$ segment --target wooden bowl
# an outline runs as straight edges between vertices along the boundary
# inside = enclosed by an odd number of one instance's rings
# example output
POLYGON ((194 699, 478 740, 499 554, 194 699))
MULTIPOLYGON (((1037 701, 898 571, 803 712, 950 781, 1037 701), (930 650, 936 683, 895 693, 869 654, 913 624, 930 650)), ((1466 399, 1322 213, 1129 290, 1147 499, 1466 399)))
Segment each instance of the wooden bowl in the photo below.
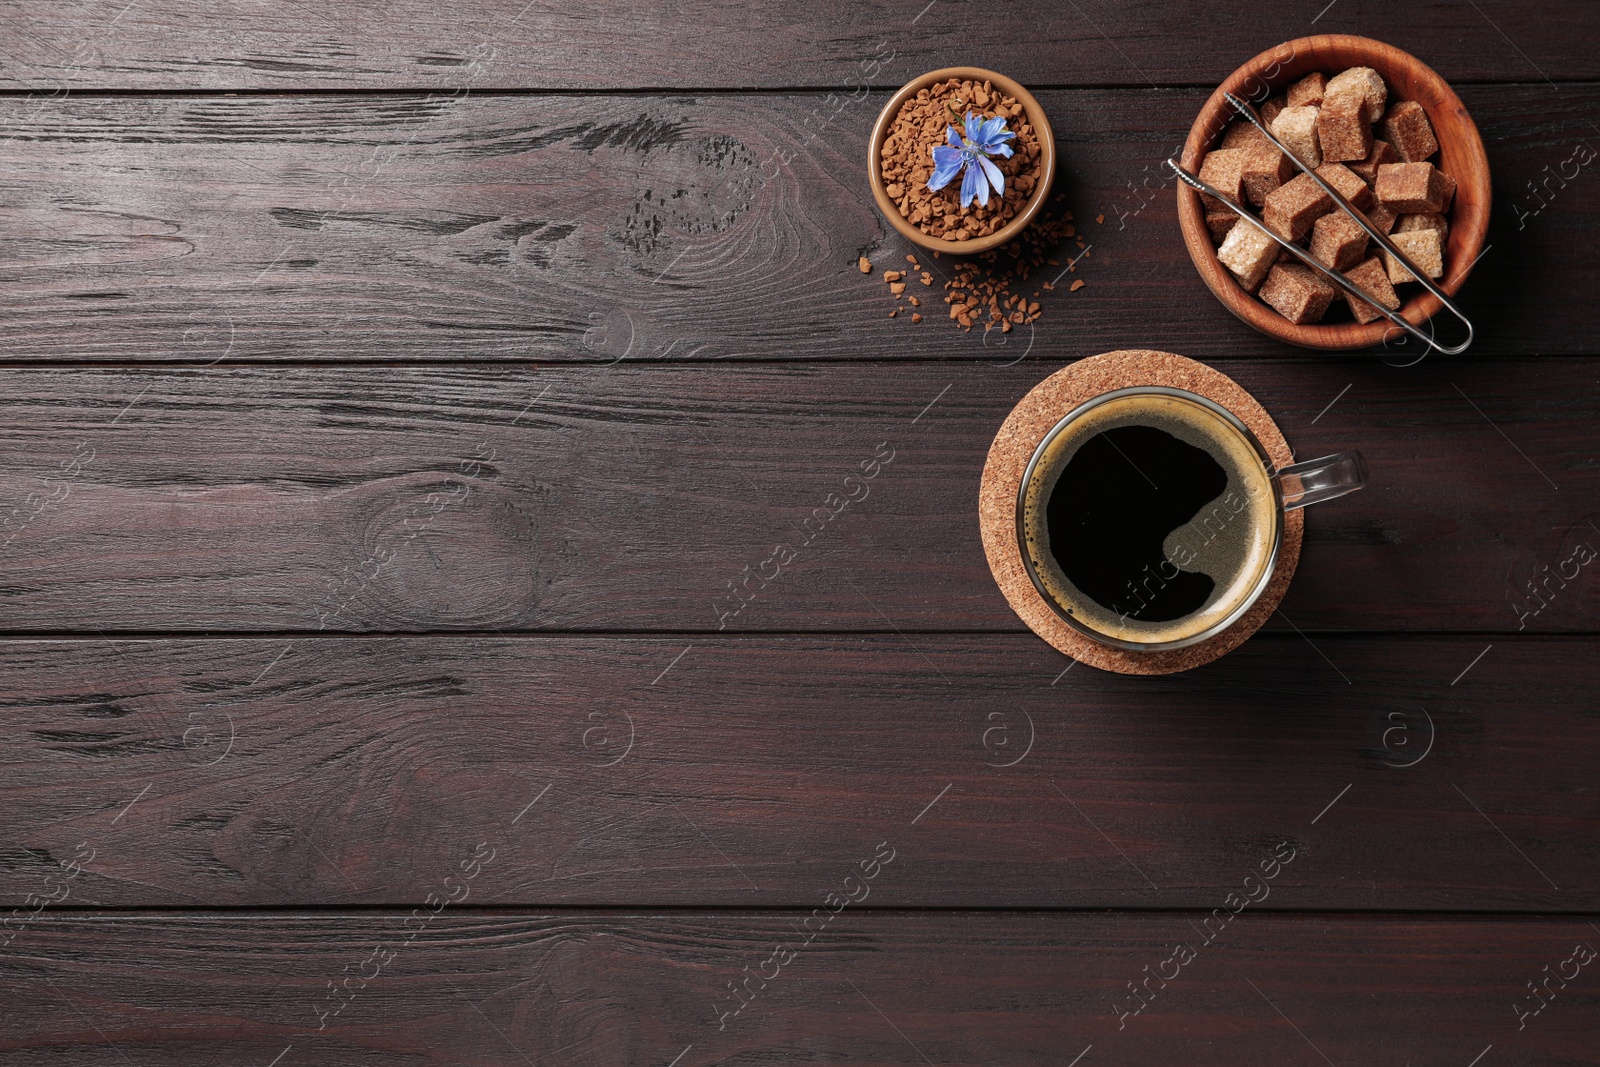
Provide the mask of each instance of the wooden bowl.
POLYGON ((873 126, 868 147, 868 178, 879 210, 894 228, 909 241, 926 249, 960 256, 973 255, 999 246, 1016 237, 1036 216, 1048 197, 1055 175, 1056 161, 1054 140, 1048 117, 1034 96, 1014 80, 992 71, 971 67, 950 67, 929 72, 907 83, 890 98, 873 126), (890 126, 903 104, 922 89, 950 78, 989 82, 992 86, 1021 104, 1040 144, 1041 173, 1030 198, 1019 214, 1003 227, 988 236, 962 241, 951 241, 926 234, 906 220, 888 194, 880 172, 880 154, 890 126))
MULTIPOLYGON (((1379 41, 1348 35, 1320 35, 1293 40, 1256 56, 1229 76, 1204 104, 1190 132, 1181 161, 1186 170, 1197 174, 1204 156, 1236 113, 1223 97, 1228 91, 1258 106, 1274 90, 1282 89, 1315 70, 1334 75, 1351 66, 1373 67, 1387 82, 1390 101, 1413 99, 1424 108, 1440 145, 1436 166, 1458 183, 1450 213, 1444 275, 1436 284, 1452 297, 1465 281, 1481 251, 1488 226, 1491 191, 1488 163, 1479 131, 1459 98, 1436 72, 1409 54, 1379 41)), ((1377 345, 1402 331, 1383 318, 1365 325, 1352 322, 1295 325, 1239 285, 1229 270, 1220 263, 1208 232, 1199 193, 1178 182, 1178 212, 1181 231, 1196 268, 1211 291, 1236 316, 1262 332, 1302 347, 1321 349, 1356 349, 1377 345)), ((1420 325, 1441 309, 1439 299, 1420 289, 1401 306, 1400 313, 1415 325, 1420 325)))

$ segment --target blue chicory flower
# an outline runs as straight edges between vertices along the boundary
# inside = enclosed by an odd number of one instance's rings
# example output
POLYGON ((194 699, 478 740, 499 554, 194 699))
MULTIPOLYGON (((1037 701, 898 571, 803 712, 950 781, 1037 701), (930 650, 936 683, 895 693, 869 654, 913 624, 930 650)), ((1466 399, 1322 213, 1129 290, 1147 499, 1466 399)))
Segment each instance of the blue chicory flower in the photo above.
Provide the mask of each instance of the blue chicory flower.
POLYGON ((941 190, 959 175, 965 173, 961 189, 960 206, 966 208, 975 198, 982 206, 988 206, 990 186, 997 195, 1004 196, 1004 174, 990 161, 989 156, 1011 157, 1014 151, 1005 142, 1016 135, 1007 129, 1004 117, 980 118, 969 111, 964 118, 965 137, 953 126, 947 127, 947 145, 931 148, 935 169, 927 184, 930 190, 941 190))

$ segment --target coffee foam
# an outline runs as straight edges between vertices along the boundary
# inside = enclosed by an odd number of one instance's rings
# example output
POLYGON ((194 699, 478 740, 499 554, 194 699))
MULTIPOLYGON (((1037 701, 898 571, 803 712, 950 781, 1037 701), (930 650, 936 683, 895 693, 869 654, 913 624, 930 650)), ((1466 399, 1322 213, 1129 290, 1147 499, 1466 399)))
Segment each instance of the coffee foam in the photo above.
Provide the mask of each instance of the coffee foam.
POLYGON ((1081 625, 1113 639, 1140 644, 1162 644, 1190 639, 1229 619, 1269 578, 1282 517, 1266 468, 1251 441, 1230 422, 1196 401, 1160 393, 1145 393, 1112 398, 1080 414, 1051 440, 1035 468, 1023 497, 1023 529, 1028 554, 1047 594, 1081 625), (1164 537, 1163 546, 1167 559, 1160 570, 1143 576, 1112 609, 1098 603, 1069 580, 1051 553, 1047 506, 1062 471, 1083 445, 1106 431, 1125 426, 1151 426, 1207 453, 1226 472, 1226 487, 1188 521, 1164 537), (1142 600, 1180 570, 1208 574, 1216 585, 1199 609, 1172 621, 1153 623, 1136 618, 1142 600))

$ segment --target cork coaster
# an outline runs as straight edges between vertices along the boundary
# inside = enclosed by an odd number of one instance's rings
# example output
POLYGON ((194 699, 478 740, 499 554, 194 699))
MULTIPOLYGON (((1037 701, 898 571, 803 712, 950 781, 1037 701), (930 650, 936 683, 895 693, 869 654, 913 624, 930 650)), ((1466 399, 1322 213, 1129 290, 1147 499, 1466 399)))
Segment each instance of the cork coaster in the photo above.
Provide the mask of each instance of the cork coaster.
POLYGON ((1154 675, 1180 672, 1208 663, 1231 651, 1259 629, 1281 602, 1297 565, 1303 534, 1303 514, 1298 510, 1286 513, 1274 573, 1256 603, 1230 628, 1202 642, 1175 650, 1143 652, 1126 651, 1096 642, 1064 622, 1038 592, 1024 568, 1016 530, 1016 504, 1024 471, 1038 445, 1064 414, 1092 398, 1117 389, 1153 385, 1184 389, 1222 405, 1249 428, 1278 468, 1294 462, 1285 437, 1259 402, 1229 377, 1183 356, 1151 350, 1122 350, 1085 358, 1055 373, 1031 390, 1008 415, 989 451, 981 483, 979 509, 981 533, 990 569, 1012 608, 1031 629, 1059 651, 1099 669, 1124 674, 1154 675))

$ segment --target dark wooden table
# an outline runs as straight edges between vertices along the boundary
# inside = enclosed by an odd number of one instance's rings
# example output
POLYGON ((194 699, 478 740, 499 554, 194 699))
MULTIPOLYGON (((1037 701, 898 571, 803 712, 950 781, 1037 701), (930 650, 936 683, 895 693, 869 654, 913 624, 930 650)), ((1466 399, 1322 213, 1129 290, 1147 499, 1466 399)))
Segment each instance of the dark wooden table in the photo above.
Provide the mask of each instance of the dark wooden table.
POLYGON ((569 0, 6 3, 0 59, 1 689, 0 1060, 22 1065, 707 1064, 1595 1064, 1600 1056, 1600 814, 1600 568, 1583 562, 1600 544, 1600 176, 1600 56, 1600 16, 1582 0, 1255 5, 1138 2, 641 4, 604 10, 569 0), (977 481, 993 431, 1023 392, 1068 361, 1124 346, 1176 350, 1230 373, 1267 404, 1302 457, 1357 446, 1370 459, 1371 488, 1309 514, 1305 552, 1280 619, 1224 661, 1180 676, 1140 680, 1078 668, 1023 629, 992 584, 975 527, 977 481), (1324 30, 1378 36, 1451 78, 1483 131, 1496 185, 1490 246, 1462 297, 1481 338, 1467 358, 1304 353, 1250 332, 1207 295, 1179 243, 1172 187, 1157 170, 1216 81, 1260 49, 1324 30), (939 315, 913 327, 856 259, 893 266, 909 250, 873 211, 863 171, 865 133, 888 91, 924 70, 960 62, 1004 70, 1037 89, 1056 126, 1064 190, 1090 253, 1032 331, 962 333, 939 315), (872 457, 891 455, 862 498, 808 537, 799 524, 872 457), (798 553, 777 578, 762 566, 780 542, 798 553))

